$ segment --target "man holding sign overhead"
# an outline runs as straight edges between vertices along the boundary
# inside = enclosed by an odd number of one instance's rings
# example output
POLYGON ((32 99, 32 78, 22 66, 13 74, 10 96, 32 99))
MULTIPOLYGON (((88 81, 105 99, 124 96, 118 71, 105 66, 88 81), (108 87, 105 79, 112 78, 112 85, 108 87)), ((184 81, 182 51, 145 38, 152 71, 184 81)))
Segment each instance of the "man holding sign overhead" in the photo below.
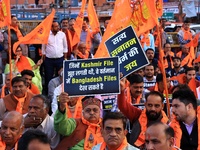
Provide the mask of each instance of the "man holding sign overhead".
POLYGON ((66 104, 69 100, 69 98, 68 94, 63 94, 62 92, 58 99, 59 103, 59 106, 54 117, 54 127, 56 131, 64 136, 63 140, 60 143, 56 149, 57 150, 65 150, 70 148, 72 150, 78 149, 91 150, 92 147, 97 144, 102 142, 103 140, 100 129, 101 129, 100 125, 101 121, 100 116, 100 107, 101 101, 98 99, 92 96, 87 96, 82 99, 83 114, 83 117, 78 119, 68 118, 66 110, 66 104))

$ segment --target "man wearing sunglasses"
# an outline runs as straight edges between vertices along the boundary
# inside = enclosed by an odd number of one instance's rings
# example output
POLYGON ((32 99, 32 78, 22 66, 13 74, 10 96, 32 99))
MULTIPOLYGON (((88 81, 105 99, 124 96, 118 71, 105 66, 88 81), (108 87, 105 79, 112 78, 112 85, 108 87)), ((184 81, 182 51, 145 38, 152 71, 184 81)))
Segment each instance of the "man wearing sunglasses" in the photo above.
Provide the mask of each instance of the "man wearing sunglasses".
POLYGON ((54 127, 56 131, 60 134, 64 136, 63 140, 60 143, 55 150, 64 150, 68 149, 72 150, 76 149, 85 150, 91 150, 92 147, 97 144, 102 142, 103 140, 101 133, 101 129, 100 125, 101 121, 100 116, 100 107, 101 101, 98 99, 92 96, 87 96, 82 99, 82 118, 76 119, 72 118, 68 118, 67 114, 66 105, 67 103, 70 99, 68 95, 68 94, 63 92, 58 98, 58 109, 55 114, 54 119, 54 127))

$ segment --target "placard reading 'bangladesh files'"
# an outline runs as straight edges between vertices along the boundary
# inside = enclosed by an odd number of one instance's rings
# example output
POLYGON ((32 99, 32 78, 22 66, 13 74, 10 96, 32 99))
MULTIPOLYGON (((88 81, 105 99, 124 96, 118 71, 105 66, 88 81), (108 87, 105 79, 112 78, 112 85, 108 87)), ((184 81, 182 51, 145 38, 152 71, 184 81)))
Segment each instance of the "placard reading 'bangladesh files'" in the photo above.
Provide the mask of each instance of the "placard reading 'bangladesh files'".
POLYGON ((100 94, 100 95, 111 94, 119 94, 120 89, 119 83, 120 83, 118 57, 114 57, 110 58, 92 59, 82 60, 84 59, 76 60, 68 60, 64 61, 64 91, 68 93, 70 97, 71 96, 84 96, 100 94))
POLYGON ((122 72, 123 76, 124 77, 125 77, 131 73, 138 70, 143 67, 149 64, 149 62, 144 52, 136 35, 132 26, 128 26, 128 27, 124 29, 117 33, 106 41, 105 44, 108 50, 111 57, 119 56, 120 72, 122 72))

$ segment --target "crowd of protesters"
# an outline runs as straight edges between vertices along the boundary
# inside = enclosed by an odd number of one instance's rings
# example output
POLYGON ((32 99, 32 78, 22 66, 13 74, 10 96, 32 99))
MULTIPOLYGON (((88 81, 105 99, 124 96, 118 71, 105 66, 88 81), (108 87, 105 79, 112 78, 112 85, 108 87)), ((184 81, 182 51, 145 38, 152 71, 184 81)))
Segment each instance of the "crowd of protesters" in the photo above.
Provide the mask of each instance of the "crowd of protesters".
MULTIPOLYGON (((150 63, 143 68, 134 72, 120 81, 120 94, 115 96, 115 101, 111 110, 105 113, 101 106, 105 96, 98 95, 90 96, 70 97, 67 92, 63 92, 63 60, 93 59, 108 24, 110 20, 106 20, 102 29, 94 32, 91 31, 87 21, 83 22, 79 44, 72 46, 71 41, 75 35, 74 24, 76 19, 63 19, 60 23, 53 21, 47 44, 35 45, 36 58, 33 61, 29 56, 29 45, 21 44, 17 47, 16 51, 11 54, 11 62, 9 62, 8 43, 8 30, 4 31, 0 37, 2 51, 6 54, 1 60, 1 68, 4 73, 3 83, 1 88, 0 111, 1 130, 0 135, 0 149, 11 150, 32 150, 36 149, 49 150, 64 150, 68 149, 73 150, 77 149, 92 150, 135 150, 139 149, 144 150, 172 150, 176 149, 189 150, 195 150, 200 148, 200 133, 198 133, 200 126, 199 112, 200 84, 200 59, 196 55, 196 47, 192 48, 189 44, 193 39, 196 33, 189 28, 190 22, 185 20, 177 34, 177 38, 180 45, 180 49, 176 50, 172 48, 172 44, 165 30, 166 19, 160 19, 159 33, 156 28, 146 32, 139 37, 141 45, 150 63), (167 96, 171 105, 170 116, 164 110, 167 96), (161 70, 159 63, 159 58, 163 59, 163 65, 166 72, 166 82, 161 70), (159 45, 158 34, 161 33, 162 57, 159 51, 159 45), (137 108, 135 104, 144 104, 144 109, 137 108), (91 43, 89 47, 87 43, 88 38, 91 43), (168 92, 166 92, 164 81, 166 83, 168 92), (10 65, 12 68, 12 73, 10 73, 10 65)), ((16 16, 11 16, 11 51, 14 43, 22 36, 26 36, 22 29, 16 16)))

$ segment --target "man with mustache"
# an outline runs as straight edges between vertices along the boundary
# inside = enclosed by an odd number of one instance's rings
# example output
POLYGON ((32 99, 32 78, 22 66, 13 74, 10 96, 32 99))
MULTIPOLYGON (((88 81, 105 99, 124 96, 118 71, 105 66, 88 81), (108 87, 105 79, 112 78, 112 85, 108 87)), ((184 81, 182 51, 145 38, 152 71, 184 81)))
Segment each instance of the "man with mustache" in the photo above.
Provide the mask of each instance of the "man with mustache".
POLYGON ((173 129, 169 126, 161 122, 156 122, 147 128, 147 130, 145 134, 145 140, 146 150, 173 150, 177 149, 179 150, 179 148, 174 146, 175 139, 174 138, 174 134, 175 134, 173 129))
POLYGON ((146 55, 150 63, 155 67, 159 66, 158 65, 158 61, 155 57, 155 52, 152 48, 148 48, 145 52, 146 55))
POLYGON ((130 86, 128 87, 130 92, 128 92, 128 101, 132 104, 137 104, 141 103, 143 90, 144 90, 144 84, 142 76, 141 76, 138 74, 134 74, 129 77, 131 78, 128 78, 128 80, 130 84, 130 86))
POLYGON ((54 149, 58 144, 60 140, 60 135, 54 130, 54 126, 53 125, 54 121, 53 117, 52 117, 48 115, 50 104, 49 100, 44 96, 39 94, 40 95, 36 95, 30 100, 28 112, 25 116, 24 114, 24 126, 25 128, 24 133, 31 129, 36 129, 40 130, 46 134, 49 140, 51 148, 54 149))
POLYGON ((173 57, 173 64, 174 68, 168 71, 168 75, 169 73, 170 77, 177 76, 181 74, 185 73, 185 69, 182 67, 181 66, 181 58, 177 57, 173 57))
POLYGON ((104 142, 95 146, 92 150, 108 150, 106 149, 113 150, 140 150, 132 146, 127 142, 126 135, 127 134, 126 125, 127 120, 125 116, 120 112, 108 112, 104 117, 102 123, 103 121, 102 128, 102 135, 104 139, 104 142))
POLYGON ((68 149, 73 150, 91 150, 92 147, 97 144, 102 142, 103 140, 101 133, 101 129, 100 124, 101 124, 100 113, 100 107, 101 101, 93 96, 87 96, 82 99, 82 106, 83 110, 82 113, 82 117, 77 119, 71 118, 68 117, 66 106, 70 99, 67 93, 63 94, 62 92, 58 99, 59 105, 58 109, 55 114, 54 119, 54 127, 56 131, 60 134, 64 136, 63 140, 60 142, 55 150, 64 150, 68 149))
POLYGON ((200 133, 198 132, 200 124, 200 120, 198 116, 200 115, 200 110, 198 105, 197 107, 197 101, 195 96, 193 92, 189 89, 182 89, 173 93, 172 98, 172 111, 175 117, 174 118, 169 125, 174 129, 175 133, 175 141, 176 146, 181 148, 183 150, 196 150, 200 148, 200 144, 199 139, 200 141, 199 135, 200 133))
POLYGON ((23 121, 23 117, 19 112, 13 111, 11 111, 6 114, 5 114, 3 119, 2 122, 0 136, 0 149, 3 150, 17 150, 17 145, 18 141, 22 134, 24 128, 23 121))
POLYGON ((144 88, 147 89, 154 87, 156 83, 156 76, 154 76, 155 70, 154 66, 151 64, 150 64, 144 67, 144 75, 143 79, 144 83, 144 88))
POLYGON ((148 126, 155 122, 160 121, 164 123, 168 123, 169 120, 168 119, 164 111, 163 110, 164 105, 163 102, 164 98, 162 94, 156 91, 154 91, 150 92, 145 95, 146 102, 145 103, 145 109, 143 110, 139 109, 136 107, 131 105, 127 100, 127 89, 123 80, 120 83, 121 89, 121 93, 122 94, 118 95, 118 106, 120 110, 130 121, 132 125, 132 129, 130 137, 129 142, 131 145, 139 147, 141 149, 143 149, 145 146, 145 133, 148 126))
POLYGON ((17 76, 18 77, 14 77, 11 82, 12 90, 13 91, 2 99, 0 99, 0 120, 2 120, 4 114, 8 111, 12 111, 16 110, 18 112, 22 114, 26 114, 28 111, 28 106, 32 97, 33 97, 33 94, 28 91, 27 88, 27 84, 25 79, 21 77, 17 76))

